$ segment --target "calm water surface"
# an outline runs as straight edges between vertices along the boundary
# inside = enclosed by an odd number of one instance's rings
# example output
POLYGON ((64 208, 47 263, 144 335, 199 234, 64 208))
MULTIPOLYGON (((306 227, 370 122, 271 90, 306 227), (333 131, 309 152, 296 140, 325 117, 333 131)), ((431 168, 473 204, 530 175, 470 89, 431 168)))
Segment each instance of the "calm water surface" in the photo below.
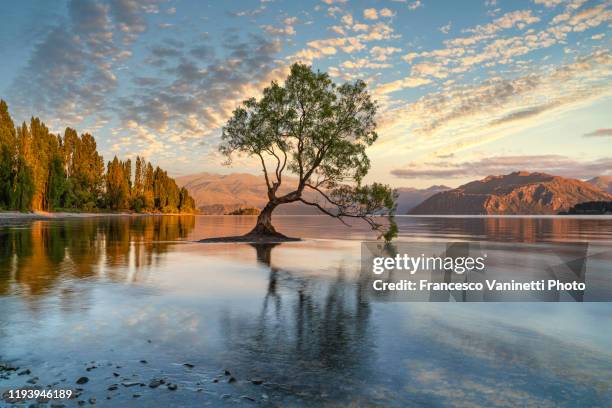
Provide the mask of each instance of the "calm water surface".
MULTIPOLYGON (((32 370, 28 376, 11 372, 0 378, 0 390, 25 385, 34 376, 39 387, 84 388, 79 398, 65 403, 68 407, 95 397, 98 406, 276 406, 461 407, 465 406, 604 407, 612 405, 612 303, 376 303, 360 297, 360 241, 374 238, 364 226, 345 227, 326 217, 275 217, 275 223, 284 234, 309 238, 302 242, 263 246, 193 243, 196 239, 247 232, 255 220, 251 217, 192 217, 152 216, 33 222, 25 225, 0 228, 0 362, 32 370), (179 385, 176 391, 145 386, 154 377, 179 385), (75 385, 75 379, 86 375, 90 381, 83 386, 75 385), (229 383, 226 369, 236 381, 229 383), (107 388, 118 383, 117 391, 107 388)), ((513 248, 539 248, 583 241, 612 247, 612 218, 423 218, 399 217, 400 240, 470 240, 508 243, 508 257, 514 256, 513 248)), ((599 271, 612 272, 610 260, 593 260, 599 271)))

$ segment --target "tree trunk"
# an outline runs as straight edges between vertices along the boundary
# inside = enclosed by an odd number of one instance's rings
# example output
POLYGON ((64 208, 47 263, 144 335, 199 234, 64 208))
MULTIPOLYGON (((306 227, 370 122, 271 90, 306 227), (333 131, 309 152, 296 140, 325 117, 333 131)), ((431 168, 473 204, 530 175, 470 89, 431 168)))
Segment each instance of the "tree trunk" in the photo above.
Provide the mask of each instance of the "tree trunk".
POLYGON ((247 235, 261 235, 282 236, 282 234, 278 233, 275 229, 272 224, 272 213, 278 204, 272 202, 268 202, 268 203, 262 210, 258 217, 256 225, 251 232, 247 235))

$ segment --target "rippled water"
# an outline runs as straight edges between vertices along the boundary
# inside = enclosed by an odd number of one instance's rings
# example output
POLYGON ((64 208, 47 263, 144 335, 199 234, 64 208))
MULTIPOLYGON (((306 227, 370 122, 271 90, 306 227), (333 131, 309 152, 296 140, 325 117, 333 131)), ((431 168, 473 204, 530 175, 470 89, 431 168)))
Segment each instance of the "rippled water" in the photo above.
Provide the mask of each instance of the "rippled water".
MULTIPOLYGON (((255 220, 251 217, 162 217, 152 216, 33 222, 27 225, 0 228, 0 362, 31 369, 30 376, 11 373, 0 379, 0 390, 24 385, 35 375, 39 387, 84 388, 78 399, 64 403, 77 406, 77 400, 96 398, 98 406, 220 406, 249 405, 272 406, 484 406, 610 406, 612 402, 612 303, 376 303, 360 297, 360 240, 374 238, 362 224, 347 228, 326 217, 275 217, 275 223, 282 232, 308 240, 277 245, 199 244, 196 239, 247 232, 255 220), (178 384, 178 390, 120 385, 133 382, 147 384, 154 377, 178 384), (91 381, 82 386, 75 385, 75 379, 87 375, 91 381), (226 369, 236 381, 229 383, 226 369), (106 390, 117 383, 118 390, 106 390)), ((559 243, 583 241, 612 246, 612 218, 435 218, 399 217, 400 240, 465 240, 512 243, 519 249, 535 244, 553 246, 559 243)), ((609 261, 600 261, 599 268, 612 271, 609 261)), ((513 256, 513 245, 508 245, 508 257, 513 256)))

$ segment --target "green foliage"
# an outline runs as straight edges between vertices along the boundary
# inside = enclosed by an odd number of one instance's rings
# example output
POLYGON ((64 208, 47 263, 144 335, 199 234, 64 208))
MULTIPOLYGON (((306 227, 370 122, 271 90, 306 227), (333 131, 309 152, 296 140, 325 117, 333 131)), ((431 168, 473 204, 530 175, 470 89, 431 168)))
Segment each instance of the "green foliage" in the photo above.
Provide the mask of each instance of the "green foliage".
POLYGON ((9 208, 11 203, 11 197, 14 174, 13 165, 13 160, 9 148, 4 145, 0 147, 0 208, 9 208))
POLYGON ((334 84, 326 73, 315 72, 308 66, 296 63, 291 68, 291 73, 282 85, 275 82, 263 90, 262 99, 249 98, 236 110, 223 129, 220 150, 231 164, 233 154, 242 154, 260 159, 268 189, 269 202, 264 209, 254 232, 264 231, 275 232, 270 223, 271 213, 277 205, 298 201, 316 207, 325 214, 341 219, 351 217, 364 219, 375 229, 382 232, 384 227, 376 221, 375 216, 383 213, 388 216, 387 231, 381 234, 381 238, 390 239, 398 232, 393 220, 394 207, 394 193, 389 187, 378 184, 362 187, 361 182, 370 169, 370 163, 365 150, 377 140, 375 119, 377 107, 366 89, 366 83, 360 80, 340 85, 334 84), (277 195, 285 169, 298 176, 298 183, 294 191, 281 196, 277 195), (307 189, 320 195, 320 201, 307 201, 302 194, 307 189))
POLYGON ((108 163, 107 168, 106 183, 107 199, 109 207, 113 210, 124 210, 128 209, 129 198, 130 190, 127 177, 125 173, 126 164, 122 162, 115 156, 112 162, 108 163))
POLYGON ((132 160, 121 161, 116 157, 109 163, 106 176, 103 157, 98 153, 95 138, 87 133, 79 136, 76 130, 66 127, 63 137, 52 134, 38 118, 32 118, 29 127, 25 122, 16 129, 10 116, 6 103, 0 99, 0 209, 17 209, 22 211, 67 209, 72 210, 97 211, 101 208, 120 210, 186 212, 195 212, 195 204, 185 188, 179 189, 174 180, 159 168, 155 169, 142 158, 137 157, 135 175, 132 181, 132 160))
POLYGON ((49 209, 54 210, 64 207, 64 196, 68 184, 61 157, 56 155, 52 158, 49 171, 49 177, 47 195, 47 200, 49 209))
POLYGON ((17 170, 14 182, 14 186, 11 203, 12 208, 23 212, 31 209, 31 205, 35 189, 33 172, 26 162, 26 160, 20 155, 17 161, 17 170))

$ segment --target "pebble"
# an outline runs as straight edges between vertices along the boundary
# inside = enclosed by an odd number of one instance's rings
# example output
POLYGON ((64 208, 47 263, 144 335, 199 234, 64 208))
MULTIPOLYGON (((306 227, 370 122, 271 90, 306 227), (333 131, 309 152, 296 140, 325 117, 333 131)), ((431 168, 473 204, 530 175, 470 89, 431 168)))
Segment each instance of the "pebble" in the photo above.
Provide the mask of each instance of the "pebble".
POLYGON ((228 380, 228 383, 232 383, 236 382, 236 379, 232 376, 230 376, 228 380))
POLYGON ((190 369, 194 368, 194 365, 189 363, 184 363, 183 365, 188 368, 190 369))
POLYGON ((177 384, 171 383, 170 382, 167 386, 167 387, 169 390, 173 390, 173 391, 177 389, 178 388, 177 384))
POLYGON ((148 360, 140 360, 140 363, 145 364, 149 363, 146 361, 148 360))
POLYGON ((89 381, 88 377, 81 377, 76 380, 77 385, 78 384, 84 384, 88 382, 89 381))
POLYGON ((91 398, 87 401, 92 405, 95 405, 96 403, 96 398, 91 398))
POLYGON ((130 387, 138 385, 140 385, 140 382, 135 382, 125 381, 121 383, 121 384, 126 387, 130 387))
POLYGON ((31 372, 29 369, 26 369, 21 371, 17 374, 20 376, 24 375, 28 375, 32 373, 31 372))
POLYGON ((108 391, 114 391, 118 389, 118 386, 115 384, 112 385, 107 388, 108 391))
POLYGON ((259 379, 253 379, 251 380, 252 384, 257 385, 261 385, 263 382, 263 380, 259 379))
POLYGON ((160 386, 160 385, 164 383, 164 380, 158 379, 152 379, 149 383, 149 387, 152 388, 156 388, 160 386))

